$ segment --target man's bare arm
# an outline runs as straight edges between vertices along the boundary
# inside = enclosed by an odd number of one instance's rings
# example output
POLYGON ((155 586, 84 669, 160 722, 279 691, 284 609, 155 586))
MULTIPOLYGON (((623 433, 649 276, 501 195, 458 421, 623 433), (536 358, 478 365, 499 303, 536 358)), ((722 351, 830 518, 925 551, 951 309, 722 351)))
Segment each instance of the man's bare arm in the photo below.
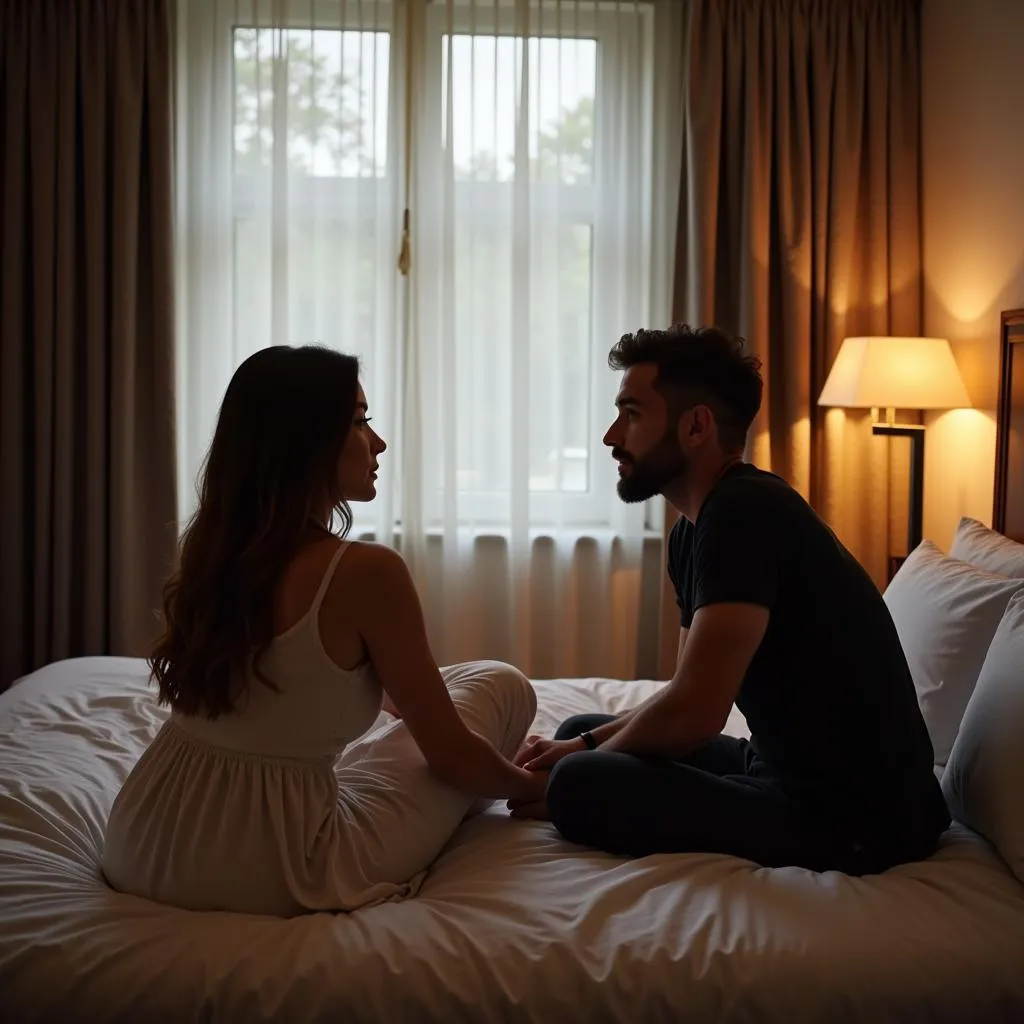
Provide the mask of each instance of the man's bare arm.
POLYGON ((676 672, 669 685, 634 711, 623 725, 603 742, 597 730, 594 735, 603 750, 678 757, 719 734, 725 725, 750 663, 764 636, 769 616, 768 609, 759 605, 735 603, 723 603, 702 607, 694 616, 685 647, 681 652, 676 672))
MULTIPOLYGON (((600 745, 617 734, 638 714, 652 705, 663 691, 659 690, 640 704, 618 716, 615 720, 607 723, 592 731, 595 741, 600 745)), ((689 630, 685 628, 680 628, 677 648, 676 675, 678 675, 689 630)))

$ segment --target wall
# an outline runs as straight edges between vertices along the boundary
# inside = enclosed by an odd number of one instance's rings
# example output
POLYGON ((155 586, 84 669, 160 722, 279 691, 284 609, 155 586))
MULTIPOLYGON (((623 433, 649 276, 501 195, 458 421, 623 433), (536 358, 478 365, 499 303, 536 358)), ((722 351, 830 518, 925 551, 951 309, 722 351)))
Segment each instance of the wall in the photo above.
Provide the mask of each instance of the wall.
POLYGON ((925 298, 924 329, 926 334, 950 339, 975 408, 930 416, 926 450, 925 535, 947 550, 960 515, 969 515, 991 524, 994 467, 995 413, 998 389, 1000 310, 1024 307, 1024 78, 1020 58, 1024 37, 1024 2, 1019 0, 924 0, 922 26, 923 213, 925 298))

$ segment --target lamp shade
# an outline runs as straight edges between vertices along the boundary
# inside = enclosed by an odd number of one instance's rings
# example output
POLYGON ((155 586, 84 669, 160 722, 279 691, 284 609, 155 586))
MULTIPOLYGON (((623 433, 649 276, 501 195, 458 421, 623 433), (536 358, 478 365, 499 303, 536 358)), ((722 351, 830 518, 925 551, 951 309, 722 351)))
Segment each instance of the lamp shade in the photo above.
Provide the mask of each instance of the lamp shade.
POLYGON ((818 401, 819 405, 852 408, 883 408, 925 410, 969 407, 971 403, 948 341, 936 338, 871 336, 845 338, 818 401))

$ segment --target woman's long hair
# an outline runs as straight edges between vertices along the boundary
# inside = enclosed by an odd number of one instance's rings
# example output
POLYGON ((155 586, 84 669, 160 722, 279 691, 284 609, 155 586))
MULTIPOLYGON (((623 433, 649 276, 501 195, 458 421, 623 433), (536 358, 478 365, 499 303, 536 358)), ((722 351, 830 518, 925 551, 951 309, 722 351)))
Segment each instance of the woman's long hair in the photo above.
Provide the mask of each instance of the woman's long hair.
POLYGON ((359 369, 357 358, 316 346, 296 348, 278 346, 256 352, 238 367, 227 388, 201 478, 198 507, 182 536, 178 568, 164 588, 165 629, 148 661, 159 686, 159 701, 186 715, 203 713, 211 719, 232 710, 249 666, 263 684, 276 688, 259 670, 258 661, 273 639, 273 610, 276 585, 312 522, 321 521, 327 507, 342 520, 342 537, 351 526, 351 511, 337 491, 337 464, 355 415, 359 369))

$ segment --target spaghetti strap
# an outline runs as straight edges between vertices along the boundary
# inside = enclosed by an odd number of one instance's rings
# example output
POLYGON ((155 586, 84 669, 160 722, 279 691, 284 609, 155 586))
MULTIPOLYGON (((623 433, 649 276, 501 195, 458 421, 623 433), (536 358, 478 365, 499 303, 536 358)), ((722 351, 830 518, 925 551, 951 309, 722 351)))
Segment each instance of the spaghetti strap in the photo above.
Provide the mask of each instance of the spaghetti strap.
POLYGON ((317 613, 336 570, 338 564, 343 556, 350 546, 350 542, 343 540, 329 562, 309 610, 307 616, 317 613))

